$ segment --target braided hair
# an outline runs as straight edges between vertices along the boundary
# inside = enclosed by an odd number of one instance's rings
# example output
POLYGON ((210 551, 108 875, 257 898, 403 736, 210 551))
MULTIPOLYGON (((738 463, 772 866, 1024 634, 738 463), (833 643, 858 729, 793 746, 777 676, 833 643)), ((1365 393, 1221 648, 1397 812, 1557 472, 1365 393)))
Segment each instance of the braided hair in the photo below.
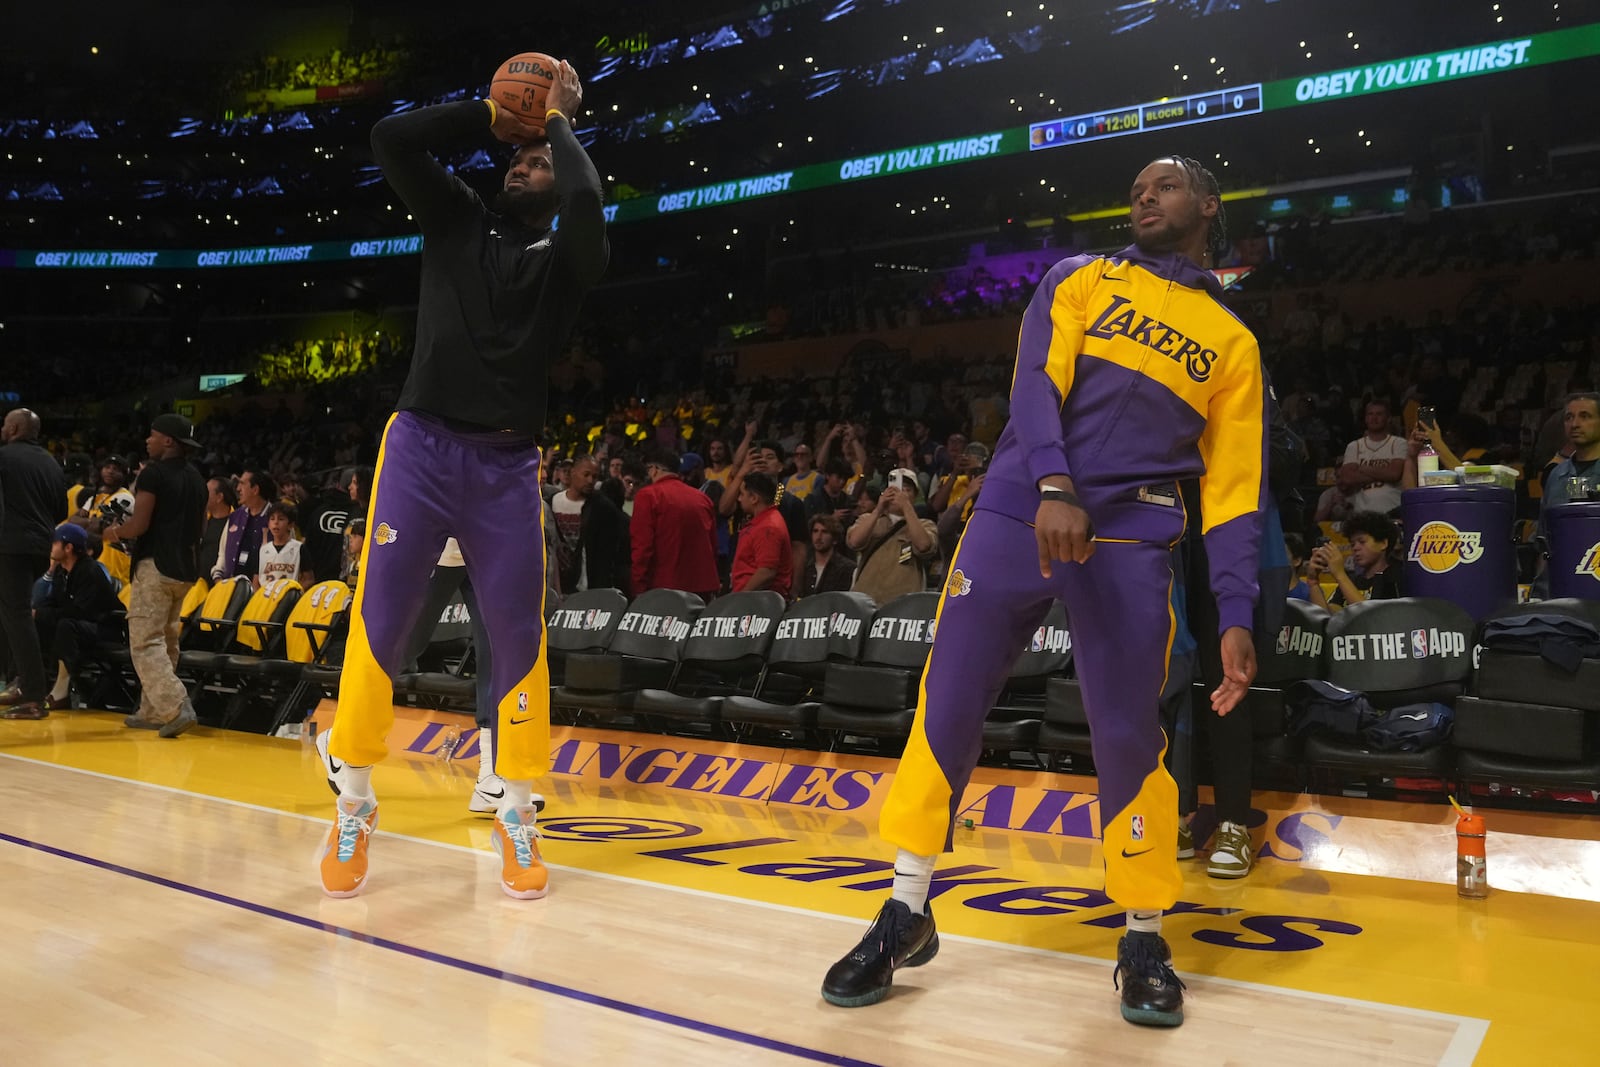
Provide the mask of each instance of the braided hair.
POLYGON ((1185 171, 1194 190, 1202 196, 1209 195, 1218 197, 1217 214, 1210 220, 1205 247, 1211 258, 1210 266, 1216 266, 1232 246, 1227 235, 1227 221, 1219 183, 1215 175, 1204 165, 1196 159, 1178 154, 1173 154, 1166 157, 1185 171))

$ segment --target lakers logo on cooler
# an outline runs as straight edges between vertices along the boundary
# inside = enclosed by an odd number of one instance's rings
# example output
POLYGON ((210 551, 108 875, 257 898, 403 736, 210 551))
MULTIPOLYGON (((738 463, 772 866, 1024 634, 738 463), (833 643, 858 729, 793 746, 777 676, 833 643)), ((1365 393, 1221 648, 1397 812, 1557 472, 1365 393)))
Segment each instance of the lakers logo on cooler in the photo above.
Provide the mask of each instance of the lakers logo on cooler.
POLYGON ((1600 582, 1600 543, 1596 543, 1587 550, 1577 565, 1574 571, 1576 575, 1588 576, 1600 582))
POLYGON ((397 530, 386 523, 380 523, 374 532, 373 537, 375 543, 381 545, 394 543, 397 539, 397 530))
POLYGON ((1477 561, 1483 554, 1482 535, 1474 531, 1461 531, 1448 522, 1436 520, 1424 524, 1413 537, 1408 556, 1409 560, 1420 564, 1424 570, 1438 574, 1447 573, 1459 565, 1468 565, 1477 561))

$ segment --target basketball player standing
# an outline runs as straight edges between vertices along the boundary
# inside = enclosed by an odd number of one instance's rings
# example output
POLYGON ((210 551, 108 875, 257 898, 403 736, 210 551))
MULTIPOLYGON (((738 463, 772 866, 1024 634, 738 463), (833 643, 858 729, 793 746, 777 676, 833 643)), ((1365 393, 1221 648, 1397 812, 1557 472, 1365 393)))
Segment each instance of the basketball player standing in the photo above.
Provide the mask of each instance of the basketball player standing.
POLYGON ((1166 156, 1142 169, 1130 190, 1134 245, 1111 257, 1077 256, 1058 262, 1041 282, 1023 319, 1011 398, 1011 419, 1000 438, 975 512, 951 563, 912 732, 881 816, 881 834, 899 848, 892 894, 859 944, 829 970, 821 990, 827 1001, 851 1008, 886 997, 896 968, 928 963, 939 947, 928 899, 936 855, 950 849, 954 819, 979 753, 984 720, 1026 639, 1058 597, 1068 608, 1098 777, 1107 894, 1128 911, 1116 968, 1125 1020, 1170 1027, 1182 1023, 1182 992, 1159 922, 1179 893, 1176 786, 1162 763, 1166 742, 1157 714, 1173 636, 1171 551, 1187 525, 1177 482, 1199 477, 1212 586, 1217 600, 1224 679, 1211 700, 1220 715, 1233 710, 1256 673, 1251 633, 1264 493, 1266 395, 1256 339, 1220 302, 1220 285, 1203 266, 1227 245, 1216 178, 1195 160, 1166 156))
POLYGON ((502 859, 501 889, 519 899, 543 897, 548 882, 535 835, 531 780, 548 772, 549 690, 541 606, 545 588, 539 434, 546 421, 548 367, 559 357, 583 297, 601 276, 608 258, 600 180, 569 124, 582 102, 582 87, 571 65, 562 60, 549 90, 546 141, 511 113, 486 100, 452 102, 385 117, 372 128, 372 148, 386 178, 421 226, 424 242, 416 343, 408 378, 384 432, 366 526, 369 541, 354 607, 335 722, 318 743, 338 808, 320 864, 323 889, 332 896, 353 896, 366 885, 369 837, 378 820, 370 768, 387 755, 386 735, 393 722, 392 689, 433 568, 448 537, 454 536, 476 590, 493 653, 490 686, 497 704, 495 768, 506 786, 491 838, 502 859), (434 151, 470 146, 490 132, 517 147, 492 210, 435 159, 434 151))

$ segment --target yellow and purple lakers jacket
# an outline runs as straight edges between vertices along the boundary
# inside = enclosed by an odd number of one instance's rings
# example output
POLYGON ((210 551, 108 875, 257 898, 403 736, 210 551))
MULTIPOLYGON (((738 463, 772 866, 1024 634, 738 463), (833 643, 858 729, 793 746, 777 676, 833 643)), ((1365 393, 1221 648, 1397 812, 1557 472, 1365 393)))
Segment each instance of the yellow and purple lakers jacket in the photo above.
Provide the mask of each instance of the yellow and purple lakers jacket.
POLYGON ((1252 334, 1220 301, 1221 288, 1214 276, 1180 254, 1150 255, 1133 246, 1109 257, 1082 255, 1060 261, 1043 278, 1023 319, 1010 401, 1010 421, 999 439, 978 506, 1031 523, 1039 506, 1038 481, 1050 475, 1070 475, 1100 540, 1176 543, 1187 520, 1176 482, 1199 478, 1205 539, 1222 631, 1235 625, 1249 629, 1258 592, 1259 549, 1266 492, 1267 397, 1258 345, 1252 334))

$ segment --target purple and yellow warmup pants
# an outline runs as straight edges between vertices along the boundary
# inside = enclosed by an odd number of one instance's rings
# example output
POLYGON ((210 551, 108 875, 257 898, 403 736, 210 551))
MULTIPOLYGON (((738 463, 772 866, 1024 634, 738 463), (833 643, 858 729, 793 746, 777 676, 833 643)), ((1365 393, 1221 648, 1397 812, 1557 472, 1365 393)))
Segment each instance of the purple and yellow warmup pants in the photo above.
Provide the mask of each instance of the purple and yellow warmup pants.
POLYGON ((544 629, 545 560, 539 449, 524 440, 509 445, 504 434, 455 432, 428 416, 402 411, 391 417, 380 447, 367 523, 367 543, 353 609, 337 708, 329 742, 330 754, 355 766, 375 764, 387 755, 386 735, 393 723, 393 678, 406 662, 409 638, 424 605, 429 578, 450 535, 457 539, 483 615, 483 629, 491 648, 489 690, 496 705, 495 770, 504 777, 524 781, 545 775, 549 766, 549 682, 544 629))
POLYGON ((1067 605, 1078 676, 1089 720, 1098 781, 1107 895, 1126 909, 1163 910, 1175 904, 1182 883, 1177 861, 1177 788, 1163 761, 1166 743, 1158 712, 1176 626, 1171 607, 1171 546, 1140 542, 1098 542, 1095 555, 1085 564, 1054 562, 1051 580, 1040 576, 1034 529, 1027 523, 983 509, 974 514, 957 549, 937 613, 937 627, 908 744, 881 814, 881 835, 897 846, 924 857, 949 850, 956 812, 980 753, 983 724, 1021 651, 1057 597, 1067 605))

